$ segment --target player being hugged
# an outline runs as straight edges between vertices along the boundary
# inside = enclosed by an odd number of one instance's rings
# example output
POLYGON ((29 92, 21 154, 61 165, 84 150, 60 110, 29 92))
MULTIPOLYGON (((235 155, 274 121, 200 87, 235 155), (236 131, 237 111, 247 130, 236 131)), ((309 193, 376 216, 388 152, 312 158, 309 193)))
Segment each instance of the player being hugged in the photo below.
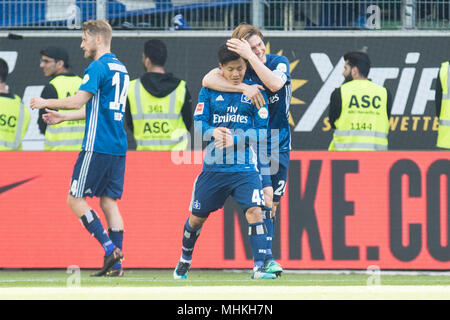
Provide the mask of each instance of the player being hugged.
POLYGON ((31 109, 45 109, 49 113, 42 115, 47 124, 54 124, 65 121, 86 119, 85 132, 81 151, 75 164, 67 203, 85 227, 101 244, 105 252, 103 268, 91 276, 123 276, 123 271, 121 262, 123 258, 122 247, 124 224, 116 200, 122 198, 127 140, 123 122, 127 94, 129 83, 129 76, 126 68, 110 50, 112 34, 111 26, 103 20, 91 20, 83 23, 81 48, 84 52, 84 57, 93 60, 85 71, 81 86, 75 95, 60 99, 53 99, 31 98, 31 109), (107 234, 96 212, 86 202, 86 196, 100 198, 100 206, 105 215, 109 229, 107 234), (49 109, 78 109, 72 112, 61 113, 49 109), (86 109, 81 107, 86 104, 86 109))
MULTIPOLYGON (((262 215, 262 209, 264 202, 262 186, 257 163, 257 154, 264 154, 264 148, 260 147, 258 141, 266 141, 268 120, 267 97, 263 94, 265 104, 259 109, 252 106, 251 102, 243 93, 230 93, 216 91, 203 87, 200 92, 197 106, 194 115, 194 122, 195 132, 208 142, 207 149, 203 163, 203 170, 195 181, 190 208, 191 213, 184 226, 181 257, 173 273, 174 279, 186 279, 191 263, 194 246, 198 238, 203 224, 207 219, 210 213, 223 207, 228 196, 232 196, 238 203, 245 214, 248 223, 250 244, 253 252, 254 263, 252 279, 272 279, 277 277, 263 270, 267 237, 267 232, 262 215)), ((246 69, 246 61, 237 54, 229 50, 224 43, 218 50, 218 59, 225 78, 231 83, 236 84, 243 82, 246 69)))
POLYGON ((254 103, 256 107, 260 107, 262 99, 260 88, 265 89, 268 99, 269 116, 267 149, 270 161, 270 169, 267 175, 262 172, 262 181, 265 201, 266 205, 263 209, 263 217, 268 232, 267 251, 264 269, 269 272, 280 276, 283 270, 272 254, 272 247, 275 230, 276 213, 279 207, 280 200, 285 192, 290 157, 291 141, 289 122, 289 110, 292 93, 291 86, 291 78, 289 68, 289 60, 283 55, 266 54, 266 50, 262 33, 257 27, 243 23, 234 29, 231 39, 227 40, 227 48, 244 58, 248 63, 245 79, 257 82, 251 85, 244 83, 237 85, 232 85, 223 78, 223 71, 218 68, 214 68, 203 78, 202 85, 211 89, 230 92, 242 92, 254 103))

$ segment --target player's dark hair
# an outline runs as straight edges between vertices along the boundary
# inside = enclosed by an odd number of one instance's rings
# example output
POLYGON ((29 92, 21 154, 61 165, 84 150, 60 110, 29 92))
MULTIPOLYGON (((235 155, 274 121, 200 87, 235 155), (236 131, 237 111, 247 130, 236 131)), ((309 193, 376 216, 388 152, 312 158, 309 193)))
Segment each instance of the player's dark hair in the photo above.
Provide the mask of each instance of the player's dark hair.
POLYGON ((7 79, 9 70, 6 61, 1 58, 0 59, 0 82, 5 83, 7 79))
POLYGON ((144 46, 144 53, 145 57, 149 58, 152 64, 163 67, 166 62, 167 58, 167 49, 165 44, 161 40, 155 39, 151 39, 146 42, 144 46))
POLYGON ((367 54, 363 52, 349 52, 344 55, 344 60, 349 62, 347 63, 352 67, 357 67, 361 76, 366 77, 368 76, 370 70, 371 64, 370 60, 367 54))
POLYGON ((219 47, 218 54, 218 59, 219 63, 223 65, 231 61, 233 61, 237 60, 242 57, 238 54, 229 50, 226 44, 226 42, 219 47))

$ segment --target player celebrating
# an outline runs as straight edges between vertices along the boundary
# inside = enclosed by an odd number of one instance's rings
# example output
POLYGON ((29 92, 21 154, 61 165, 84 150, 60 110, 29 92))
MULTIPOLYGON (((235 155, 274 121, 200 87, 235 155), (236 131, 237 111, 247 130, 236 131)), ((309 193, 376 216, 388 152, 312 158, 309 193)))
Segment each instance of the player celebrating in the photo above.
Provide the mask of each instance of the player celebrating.
MULTIPOLYGON (((201 134, 204 140, 209 141, 203 164, 203 170, 197 178, 194 187, 190 209, 191 213, 184 226, 182 245, 182 254, 177 266, 173 273, 174 279, 186 279, 191 263, 194 246, 198 238, 203 224, 211 212, 222 208, 227 197, 231 195, 239 204, 243 210, 249 225, 249 235, 254 261, 252 279, 274 279, 276 275, 263 271, 267 232, 263 221, 261 207, 265 206, 261 182, 257 168, 257 161, 255 154, 258 134, 263 133, 262 139, 266 139, 268 116, 268 111, 265 105, 258 110, 252 106, 250 101, 241 93, 228 93, 202 88, 200 92, 197 106, 194 115, 194 126, 196 133, 201 134)), ((239 55, 230 51, 225 44, 219 48, 218 58, 225 80, 233 84, 238 84, 243 81, 246 69, 246 63, 239 55)))
MULTIPOLYGON (((281 275, 282 268, 274 259, 272 255, 272 242, 274 231, 274 219, 281 198, 284 194, 286 185, 291 147, 289 121, 289 108, 291 97, 291 89, 289 67, 289 60, 284 56, 266 54, 262 33, 258 28, 247 24, 241 24, 233 31, 232 38, 227 41, 228 48, 248 61, 249 66, 245 78, 264 86, 265 92, 267 92, 269 104, 269 137, 268 148, 271 162, 270 166, 271 170, 269 177, 263 175, 263 187, 266 206, 263 210, 264 221, 268 231, 267 254, 265 260, 265 271, 281 275)), ((257 107, 261 106, 263 100, 258 86, 252 86, 245 84, 233 85, 223 79, 223 70, 215 68, 204 77, 202 85, 210 89, 231 92, 243 92, 257 107)))
POLYGON ((32 99, 30 104, 32 109, 50 108, 55 109, 79 109, 72 112, 61 113, 47 109, 48 113, 43 115, 44 120, 49 124, 55 124, 64 121, 86 119, 85 133, 81 151, 75 164, 67 203, 85 227, 100 243, 105 250, 104 264, 100 271, 96 272, 91 276, 123 276, 123 271, 120 263, 123 258, 122 248, 123 234, 123 221, 116 200, 122 198, 127 141, 123 123, 129 80, 129 75, 124 65, 110 51, 112 32, 111 26, 103 20, 91 20, 83 23, 81 47, 84 51, 84 57, 93 60, 85 71, 84 77, 80 88, 74 96, 60 99, 44 99, 37 97, 32 99), (109 229, 109 236, 103 227, 96 212, 90 207, 86 201, 87 196, 91 197, 95 196, 100 198, 100 205, 105 215, 109 229), (86 108, 80 109, 86 103, 86 108))

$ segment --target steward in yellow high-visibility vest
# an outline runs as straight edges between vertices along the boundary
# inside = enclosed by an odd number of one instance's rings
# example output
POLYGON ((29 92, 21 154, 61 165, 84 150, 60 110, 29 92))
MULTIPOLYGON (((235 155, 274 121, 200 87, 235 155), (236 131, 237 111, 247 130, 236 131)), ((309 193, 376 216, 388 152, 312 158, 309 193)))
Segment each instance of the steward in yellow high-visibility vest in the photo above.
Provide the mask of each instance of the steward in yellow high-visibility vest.
POLYGON ((0 93, 0 150, 4 151, 7 150, 22 150, 22 141, 28 128, 30 120, 30 113, 26 106, 22 102, 21 98, 17 95, 0 93))
POLYGON ((439 123, 437 139, 437 147, 445 149, 450 149, 450 91, 449 70, 449 61, 445 61, 441 65, 437 82, 435 97, 436 110, 436 114, 439 118, 439 123))
POLYGON ((17 95, 10 93, 7 88, 6 81, 8 73, 8 66, 4 59, 0 59, 0 151, 17 150, 22 150, 22 141, 28 128, 30 120, 30 113, 27 107, 23 103, 20 97, 17 95))
MULTIPOLYGON (((82 80, 79 76, 68 72, 68 57, 67 52, 62 48, 54 47, 50 47, 41 51, 41 61, 40 66, 46 76, 51 77, 49 82, 44 88, 40 96, 45 99, 59 99, 74 95, 78 90, 81 84, 82 80)), ((54 125, 48 127, 41 117, 45 113, 45 109, 39 110, 38 124, 41 133, 45 135, 44 149, 56 151, 80 151, 84 135, 85 127, 85 120, 67 121, 54 125)), ((69 112, 72 110, 60 110, 60 112, 69 112)))
POLYGON ((367 79, 370 68, 370 61, 367 55, 361 52, 351 52, 344 55, 345 65, 344 76, 346 81, 342 86, 334 91, 330 98, 329 113, 330 124, 334 130, 333 137, 328 150, 347 151, 365 151, 388 150, 389 116, 390 116, 392 101, 390 94, 387 89, 374 83, 367 79))
POLYGON ((126 116, 126 122, 129 130, 133 134, 128 134, 129 149, 162 151, 173 150, 187 150, 189 140, 189 131, 192 125, 191 97, 185 82, 175 77, 169 73, 165 73, 164 64, 167 58, 167 50, 164 44, 159 40, 148 40, 144 46, 143 63, 147 71, 143 76, 130 82, 127 99, 126 116))

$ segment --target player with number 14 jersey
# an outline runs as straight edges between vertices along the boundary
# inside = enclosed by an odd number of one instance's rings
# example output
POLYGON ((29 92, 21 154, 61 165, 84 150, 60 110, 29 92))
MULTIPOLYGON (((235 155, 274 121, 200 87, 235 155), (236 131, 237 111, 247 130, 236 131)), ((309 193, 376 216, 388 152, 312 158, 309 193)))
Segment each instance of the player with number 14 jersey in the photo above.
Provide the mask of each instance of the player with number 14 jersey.
POLYGON ((92 62, 85 71, 83 81, 80 90, 91 92, 93 96, 86 106, 86 127, 85 134, 82 146, 83 150, 115 155, 125 155, 127 150, 127 140, 123 122, 126 100, 129 82, 129 76, 125 67, 116 57, 113 53, 107 53, 98 59, 92 62))
POLYGON ((129 84, 129 76, 126 68, 111 51, 112 28, 105 20, 90 20, 84 22, 82 26, 82 39, 80 47, 84 52, 84 58, 93 60, 85 71, 81 86, 74 95, 58 99, 44 99, 37 97, 30 99, 30 108, 35 109, 47 109, 42 119, 49 125, 54 125, 62 122, 85 119, 85 134, 82 145, 82 149, 77 158, 72 175, 67 203, 89 233, 97 240, 104 250, 104 258, 103 267, 91 276, 123 276, 122 260, 124 255, 122 251, 124 226, 122 217, 116 201, 121 198, 123 191, 127 145, 126 132, 124 128, 124 119, 126 100, 129 84), (86 201, 86 197, 99 197, 101 209, 105 215, 108 226, 107 231, 103 226, 97 213, 86 201), (71 112, 58 112, 53 109, 77 109, 71 112))

